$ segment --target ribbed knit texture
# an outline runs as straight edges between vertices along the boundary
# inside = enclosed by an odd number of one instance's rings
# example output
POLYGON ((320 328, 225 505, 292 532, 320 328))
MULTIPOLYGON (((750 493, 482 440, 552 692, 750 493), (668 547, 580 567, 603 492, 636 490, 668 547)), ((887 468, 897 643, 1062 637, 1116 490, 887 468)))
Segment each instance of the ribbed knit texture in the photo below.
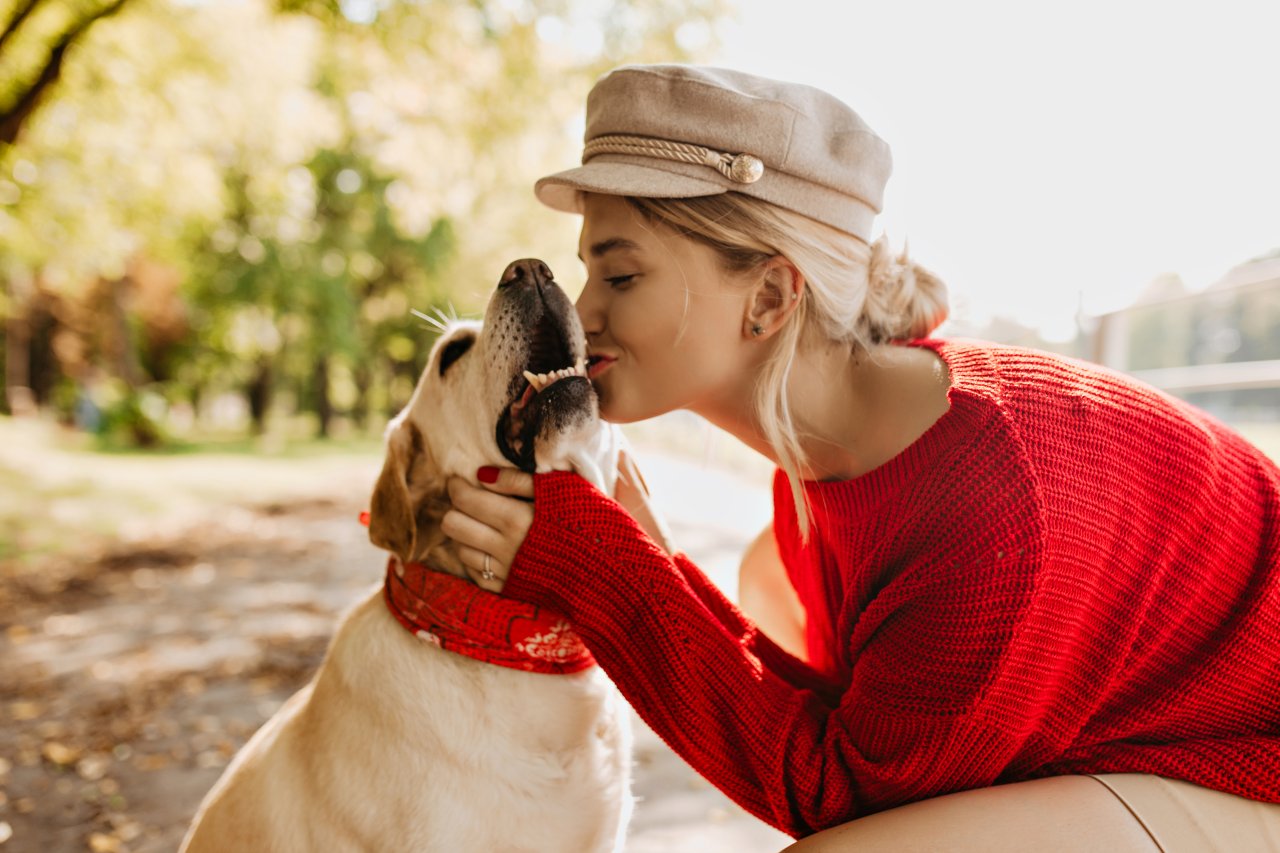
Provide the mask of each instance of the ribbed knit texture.
POLYGON ((651 727, 689 764, 751 813, 797 837, 893 806, 959 790, 1051 775, 1120 772, 1153 773, 1268 802, 1280 802, 1280 470, 1238 435, 1192 407, 1103 369, 1033 351, 958 342, 920 341, 941 355, 951 371, 950 410, 907 450, 869 474, 844 482, 805 482, 815 529, 808 546, 801 544, 790 490, 780 470, 774 481, 775 530, 784 563, 807 611, 808 664, 788 655, 763 636, 681 552, 668 558, 618 504, 572 473, 536 475, 534 524, 515 561, 503 594, 544 604, 566 615, 614 682, 651 727))

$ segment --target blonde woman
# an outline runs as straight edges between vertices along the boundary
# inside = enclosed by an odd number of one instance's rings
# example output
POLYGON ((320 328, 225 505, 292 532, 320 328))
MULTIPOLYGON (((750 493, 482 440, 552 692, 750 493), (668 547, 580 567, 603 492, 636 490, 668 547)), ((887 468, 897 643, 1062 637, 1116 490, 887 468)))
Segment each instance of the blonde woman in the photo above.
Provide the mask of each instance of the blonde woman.
POLYGON ((795 851, 1280 850, 1280 470, 1260 452, 1206 414, 1118 374, 1039 352, 926 337, 946 315, 941 281, 870 236, 890 168, 889 149, 849 107, 819 90, 729 71, 685 66, 630 66, 604 76, 589 95, 584 166, 542 179, 535 189, 546 205, 583 215, 579 249, 588 277, 577 307, 588 337, 593 381, 605 420, 626 424, 681 408, 696 412, 776 463, 773 522, 744 558, 742 599, 752 618, 730 604, 683 553, 669 554, 639 487, 612 501, 576 475, 481 469, 482 487, 455 480, 445 528, 492 589, 562 610, 639 713, 689 764, 749 811, 800 840, 795 851))

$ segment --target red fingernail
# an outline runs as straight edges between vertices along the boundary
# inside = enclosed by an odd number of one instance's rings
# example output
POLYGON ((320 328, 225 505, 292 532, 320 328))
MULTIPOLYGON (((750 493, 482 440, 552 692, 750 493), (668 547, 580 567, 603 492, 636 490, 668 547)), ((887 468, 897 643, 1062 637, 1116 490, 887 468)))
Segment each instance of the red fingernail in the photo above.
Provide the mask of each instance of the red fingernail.
POLYGON ((482 482, 491 484, 497 482, 499 475, 499 468, 492 466, 482 466, 477 471, 477 477, 482 482))

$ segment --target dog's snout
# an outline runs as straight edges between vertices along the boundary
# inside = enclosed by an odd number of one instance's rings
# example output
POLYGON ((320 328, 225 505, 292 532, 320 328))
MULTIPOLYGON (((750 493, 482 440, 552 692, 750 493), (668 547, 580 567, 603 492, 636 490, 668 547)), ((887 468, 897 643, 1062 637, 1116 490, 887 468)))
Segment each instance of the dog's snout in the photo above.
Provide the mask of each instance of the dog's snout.
POLYGON ((507 267, 499 281, 499 289, 504 289, 512 285, 537 286, 553 281, 553 274, 545 263, 538 259, 522 259, 513 262, 507 267))

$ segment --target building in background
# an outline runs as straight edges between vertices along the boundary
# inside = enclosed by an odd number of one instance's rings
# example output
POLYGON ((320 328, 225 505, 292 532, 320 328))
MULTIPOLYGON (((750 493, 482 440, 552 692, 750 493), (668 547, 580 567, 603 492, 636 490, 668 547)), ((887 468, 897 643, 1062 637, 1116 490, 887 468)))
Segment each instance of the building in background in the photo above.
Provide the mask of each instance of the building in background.
POLYGON ((1089 332, 1080 334, 1087 358, 1125 372, 1207 410, 1226 422, 1280 422, 1280 250, 1231 269, 1224 277, 1203 291, 1188 293, 1176 276, 1157 278, 1137 304, 1096 318, 1089 332))

